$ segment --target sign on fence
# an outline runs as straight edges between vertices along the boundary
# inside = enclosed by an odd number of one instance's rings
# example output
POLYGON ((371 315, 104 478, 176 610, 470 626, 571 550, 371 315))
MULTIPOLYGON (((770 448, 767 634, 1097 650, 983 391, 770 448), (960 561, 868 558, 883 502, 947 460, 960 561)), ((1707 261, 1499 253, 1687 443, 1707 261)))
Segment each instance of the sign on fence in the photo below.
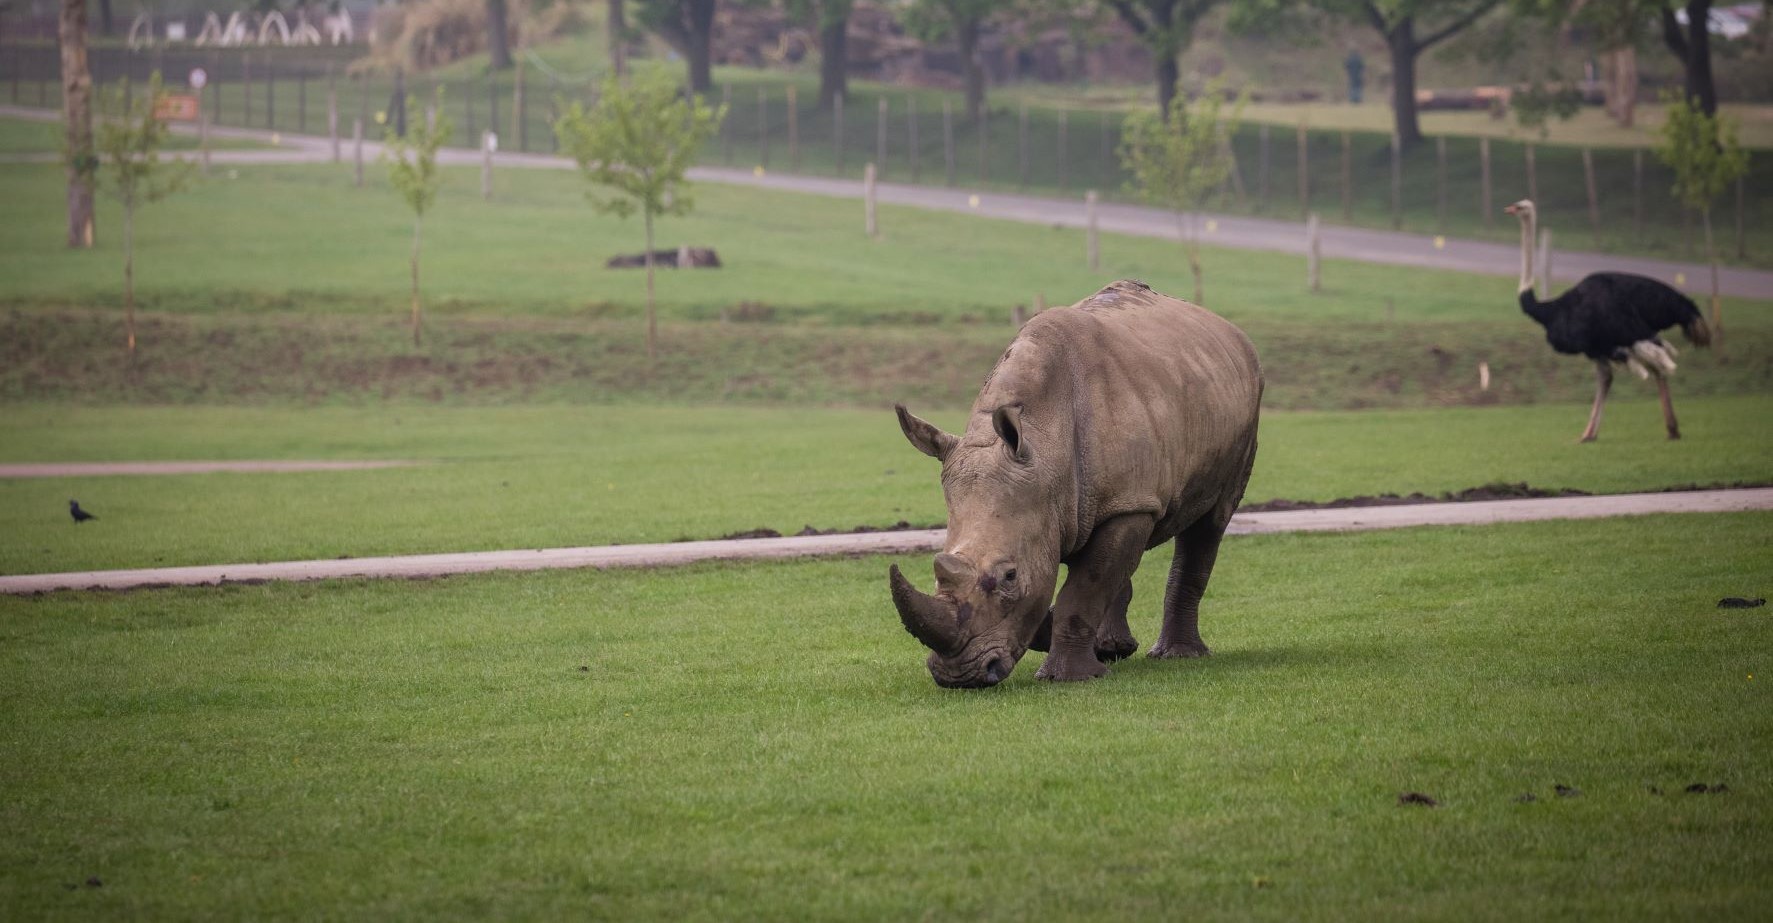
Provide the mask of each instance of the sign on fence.
POLYGON ((164 121, 196 121, 199 117, 199 97, 195 94, 168 94, 155 102, 154 118, 164 121))

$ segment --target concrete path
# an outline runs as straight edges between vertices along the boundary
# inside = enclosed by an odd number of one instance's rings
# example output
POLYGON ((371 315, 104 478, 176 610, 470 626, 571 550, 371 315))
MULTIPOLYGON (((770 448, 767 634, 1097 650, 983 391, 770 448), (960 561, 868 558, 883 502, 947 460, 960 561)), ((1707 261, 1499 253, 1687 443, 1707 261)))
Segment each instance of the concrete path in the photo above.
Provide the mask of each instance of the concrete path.
MULTIPOLYGON (((928 553, 942 548, 945 530, 899 532, 446 554, 30 575, 0 577, 0 593, 23 594, 69 589, 110 589, 351 578, 428 577, 478 572, 581 568, 657 567, 721 560, 757 560, 840 555, 928 553)), ((1238 515, 1231 524, 1230 534, 1362 530, 1441 525, 1477 525, 1557 519, 1578 519, 1661 513, 1699 513, 1773 509, 1773 488, 1432 504, 1348 509, 1286 511, 1238 515)))
POLYGON ((165 461, 161 462, 35 463, 0 464, 0 478, 32 478, 201 474, 223 472, 258 473, 273 473, 377 469, 412 466, 420 463, 406 460, 309 461, 293 460, 246 460, 242 461, 165 461))
MULTIPOLYGON (((1519 273, 1519 245, 1446 237, 1438 248, 1433 236, 1326 224, 1321 229, 1321 253, 1325 258, 1513 277, 1519 273)), ((879 202, 933 210, 975 214, 988 218, 1074 228, 1085 226, 1085 209, 1081 198, 1063 199, 882 182, 877 188, 879 202)), ((1662 280, 1695 295, 1709 290, 1707 264, 1558 249, 1552 274, 1559 282, 1572 283, 1600 269, 1633 272, 1662 280)), ((1203 240, 1212 246, 1303 255, 1305 247, 1304 225, 1297 222, 1226 215, 1202 214, 1203 240)), ((860 181, 710 167, 691 169, 692 180, 852 199, 863 196, 860 181)), ((213 164, 316 163, 331 159, 331 146, 327 137, 279 134, 280 149, 213 151, 213 164)), ((1105 203, 1099 207, 1099 226, 1106 232, 1169 239, 1178 238, 1174 216, 1168 211, 1142 206, 1105 203)), ((1738 268, 1720 269, 1720 291, 1730 296, 1773 300, 1773 271, 1738 268)), ((572 168, 571 160, 551 155, 500 152, 495 166, 552 169, 572 168)), ((213 126, 212 136, 270 142, 272 131, 213 126)), ((0 105, 0 116, 55 120, 60 111, 0 105)), ((451 165, 480 165, 482 155, 470 149, 445 149, 440 160, 451 165)), ((372 160, 380 156, 380 144, 365 142, 365 159, 372 160)), ((1513 304, 1512 289, 1499 289, 1501 303, 1513 304)), ((193 127, 177 123, 174 129, 189 134, 193 127)), ((344 158, 351 159, 350 142, 344 142, 344 158)))

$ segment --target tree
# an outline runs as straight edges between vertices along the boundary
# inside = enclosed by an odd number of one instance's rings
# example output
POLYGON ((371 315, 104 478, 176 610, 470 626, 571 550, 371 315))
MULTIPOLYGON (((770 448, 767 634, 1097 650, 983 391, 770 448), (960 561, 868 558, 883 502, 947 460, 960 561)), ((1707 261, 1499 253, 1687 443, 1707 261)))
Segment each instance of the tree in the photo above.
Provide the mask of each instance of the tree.
POLYGON ((1722 336, 1717 256, 1714 244, 1710 213, 1711 203, 1748 170, 1748 153, 1739 145, 1736 120, 1705 112, 1697 97, 1670 98, 1656 153, 1657 157, 1674 170, 1676 177, 1673 192, 1688 208, 1700 209, 1711 272, 1711 326, 1715 335, 1722 336))
MULTIPOLYGON (((391 125, 386 131, 382 157, 389 163, 391 183, 415 215, 410 259, 411 281, 411 325, 414 347, 421 344, 420 266, 423 217, 434 203, 442 178, 436 168, 437 152, 452 134, 453 126, 444 113, 442 86, 437 89, 434 103, 421 125, 410 127, 403 137, 391 125)), ((407 109, 416 109, 416 99, 408 98, 407 109)))
POLYGON ((85 0, 62 0, 59 23, 59 36, 67 176, 68 246, 72 248, 90 248, 94 245, 95 223, 93 196, 93 180, 97 165, 93 144, 91 105, 92 83, 87 54, 87 21, 85 0))
POLYGON ((582 176, 592 184, 586 195, 595 210, 625 218, 639 211, 643 218, 645 245, 647 348, 649 361, 656 359, 656 315, 654 295, 654 222, 658 216, 687 214, 694 206, 684 175, 705 142, 714 136, 727 111, 710 108, 699 96, 683 96, 670 80, 655 74, 626 86, 613 79, 605 83, 599 98, 589 110, 576 100, 555 125, 561 150, 577 162, 582 176))
POLYGON ((848 48, 847 41, 848 22, 853 8, 853 0, 785 0, 789 15, 800 21, 811 21, 816 30, 820 60, 818 105, 822 109, 829 109, 838 95, 847 95, 848 48))
POLYGON ((1708 23, 1712 0, 1690 0, 1684 6, 1687 22, 1684 27, 1677 21, 1673 4, 1660 5, 1659 13, 1664 43, 1681 62, 1685 78, 1685 98, 1697 102, 1704 115, 1713 116, 1717 111, 1717 98, 1711 64, 1710 38, 1708 23))
POLYGON ((625 0, 607 0, 607 15, 608 49, 611 62, 612 73, 620 79, 627 75, 627 47, 628 39, 625 12, 625 0))
POLYGON ((1206 198, 1223 187, 1233 169, 1229 142, 1241 119, 1245 98, 1240 96, 1228 117, 1221 114, 1225 96, 1216 83, 1192 103, 1181 94, 1173 98, 1166 118, 1147 112, 1132 113, 1126 120, 1119 154, 1123 167, 1130 175, 1129 188, 1149 201, 1173 210, 1180 234, 1186 242, 1196 304, 1204 304, 1203 285, 1195 211, 1205 204, 1206 198))
POLYGON ((98 131, 98 149, 103 163, 95 177, 96 183, 120 203, 123 214, 122 231, 126 320, 126 352, 133 358, 136 343, 135 324, 133 229, 136 210, 144 204, 160 200, 182 188, 190 173, 190 164, 181 160, 172 171, 164 168, 157 156, 169 129, 155 111, 166 96, 159 72, 153 72, 145 94, 132 94, 126 77, 109 96, 107 108, 119 115, 101 122, 98 131))
POLYGON ((906 10, 906 26, 928 42, 952 37, 957 43, 962 66, 966 115, 969 121, 977 123, 984 115, 985 95, 984 73, 978 54, 978 47, 986 21, 1004 5, 1004 0, 914 0, 906 10))
POLYGON ((1387 43, 1392 75, 1394 131, 1401 145, 1408 147, 1422 141, 1416 97, 1416 63, 1422 53, 1470 26, 1499 5, 1502 0, 1308 0, 1326 12, 1369 25, 1379 32, 1387 43))
POLYGON ((687 61, 689 90, 694 93, 707 93, 712 89, 711 62, 711 41, 716 0, 638 0, 638 20, 643 28, 656 34, 687 61))
POLYGON ((513 63, 508 31, 509 20, 506 0, 485 0, 487 27, 487 40, 490 67, 495 70, 505 70, 510 68, 513 63))
POLYGON ((1178 57, 1191 45, 1195 26, 1219 0, 1107 0, 1115 12, 1149 49, 1153 56, 1159 115, 1167 118, 1177 91, 1180 73, 1178 57))

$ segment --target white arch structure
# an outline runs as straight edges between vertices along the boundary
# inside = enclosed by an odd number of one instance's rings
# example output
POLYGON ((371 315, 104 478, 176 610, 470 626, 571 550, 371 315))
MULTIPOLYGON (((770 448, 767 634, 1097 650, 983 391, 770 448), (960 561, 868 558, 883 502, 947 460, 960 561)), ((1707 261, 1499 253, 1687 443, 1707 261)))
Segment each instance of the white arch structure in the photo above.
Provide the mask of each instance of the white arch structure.
POLYGON ((127 47, 133 50, 145 45, 152 46, 155 41, 153 22, 152 18, 148 12, 144 11, 136 16, 130 27, 127 38, 127 47))
POLYGON ((273 25, 277 28, 278 43, 286 46, 290 44, 290 31, 287 21, 280 12, 274 11, 267 15, 261 20, 257 35, 257 43, 261 46, 267 45, 273 25))

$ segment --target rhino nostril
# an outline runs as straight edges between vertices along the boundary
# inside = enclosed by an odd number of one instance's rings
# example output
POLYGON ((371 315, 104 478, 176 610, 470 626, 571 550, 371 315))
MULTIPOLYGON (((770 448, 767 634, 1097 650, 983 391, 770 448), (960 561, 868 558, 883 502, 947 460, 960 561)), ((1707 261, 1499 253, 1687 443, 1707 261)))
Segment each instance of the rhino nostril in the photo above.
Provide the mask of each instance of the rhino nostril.
POLYGON ((988 683, 993 684, 1000 682, 1008 675, 1010 667, 1002 658, 993 658, 987 665, 985 673, 988 683))

